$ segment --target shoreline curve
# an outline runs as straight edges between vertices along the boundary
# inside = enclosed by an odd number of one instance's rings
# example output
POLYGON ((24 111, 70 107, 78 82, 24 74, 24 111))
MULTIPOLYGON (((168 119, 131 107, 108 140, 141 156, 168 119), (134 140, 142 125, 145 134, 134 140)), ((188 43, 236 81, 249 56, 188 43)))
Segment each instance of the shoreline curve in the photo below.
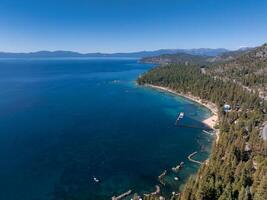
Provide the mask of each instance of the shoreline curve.
POLYGON ((209 117, 201 121, 203 123, 209 127, 214 130, 216 137, 216 144, 218 143, 219 137, 219 130, 215 129, 215 125, 217 124, 219 120, 218 115, 218 111, 217 106, 213 103, 208 101, 204 101, 204 100, 198 97, 194 96, 190 94, 185 94, 176 92, 176 91, 166 87, 154 85, 152 84, 144 84, 145 87, 147 87, 158 90, 170 93, 175 95, 180 96, 194 102, 199 104, 205 107, 209 110, 211 111, 212 115, 209 117))

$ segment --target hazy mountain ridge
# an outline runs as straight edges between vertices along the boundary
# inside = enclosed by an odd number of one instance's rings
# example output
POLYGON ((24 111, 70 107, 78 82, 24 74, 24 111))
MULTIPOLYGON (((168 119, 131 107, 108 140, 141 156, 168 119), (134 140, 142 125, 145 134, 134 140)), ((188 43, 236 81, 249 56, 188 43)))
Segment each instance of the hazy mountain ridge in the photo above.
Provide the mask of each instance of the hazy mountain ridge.
POLYGON ((243 54, 244 54, 254 49, 255 48, 242 48, 237 50, 225 52, 216 56, 209 60, 209 62, 223 62, 232 60, 236 58, 237 58, 243 54))
POLYGON ((207 53, 201 53, 201 49, 199 49, 198 54, 194 54, 194 52, 192 49, 191 53, 185 52, 180 52, 173 54, 164 54, 156 56, 145 57, 140 61, 145 63, 164 64, 172 64, 170 63, 179 64, 186 64, 184 63, 193 64, 210 64, 229 61, 239 57, 241 55, 252 50, 252 48, 244 48, 233 51, 216 51, 216 54, 208 53, 205 51, 203 51, 207 53))
POLYGON ((230 50, 220 48, 216 49, 202 48, 198 48, 200 49, 163 49, 152 51, 144 51, 125 53, 82 53, 71 51, 65 51, 61 50, 57 51, 41 51, 25 53, 0 52, 0 58, 28 58, 49 57, 135 57, 140 58, 152 56, 158 56, 163 54, 167 54, 186 53, 192 55, 196 55, 211 56, 218 55, 225 52, 227 52, 230 50))

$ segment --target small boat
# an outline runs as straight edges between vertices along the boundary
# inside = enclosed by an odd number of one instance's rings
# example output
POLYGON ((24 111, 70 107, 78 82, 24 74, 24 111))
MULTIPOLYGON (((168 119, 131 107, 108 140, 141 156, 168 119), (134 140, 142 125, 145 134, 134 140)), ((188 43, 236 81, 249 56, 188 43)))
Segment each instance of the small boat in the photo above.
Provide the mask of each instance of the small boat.
POLYGON ((184 116, 184 112, 181 112, 179 115, 179 119, 182 119, 184 116))
POLYGON ((95 177, 93 177, 94 182, 99 183, 101 181, 95 177))
POLYGON ((172 171, 176 173, 178 173, 178 172, 184 164, 184 162, 181 162, 180 164, 175 167, 172 168, 172 171))
POLYGON ((174 180, 177 181, 180 179, 178 177, 174 177, 174 180))
POLYGON ((184 112, 180 112, 176 120, 175 125, 178 125, 179 120, 183 118, 184 116, 184 112))

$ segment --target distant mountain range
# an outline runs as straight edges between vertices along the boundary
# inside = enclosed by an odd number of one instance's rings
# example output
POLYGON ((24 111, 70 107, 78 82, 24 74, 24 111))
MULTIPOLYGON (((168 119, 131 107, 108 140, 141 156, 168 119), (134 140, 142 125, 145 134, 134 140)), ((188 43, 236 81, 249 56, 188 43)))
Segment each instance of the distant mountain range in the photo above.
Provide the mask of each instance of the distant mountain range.
POLYGON ((221 48, 215 49, 204 48, 200 48, 198 49, 164 49, 152 51, 142 51, 138 52, 122 53, 81 53, 70 51, 43 51, 24 53, 22 53, 0 52, 0 58, 42 58, 65 57, 128 57, 135 58, 133 57, 139 58, 155 56, 158 56, 164 54, 171 54, 184 53, 192 55, 211 56, 215 56, 219 55, 223 53, 229 52, 229 50, 221 48))
POLYGON ((178 64, 197 64, 204 65, 214 63, 224 62, 232 60, 247 52, 251 51, 254 48, 244 48, 234 51, 223 51, 223 49, 216 49, 216 51, 206 51, 208 50, 202 51, 201 50, 195 51, 191 50, 187 52, 179 52, 172 54, 161 54, 156 56, 152 56, 144 57, 141 60, 142 63, 165 64, 169 64, 173 63, 178 64))

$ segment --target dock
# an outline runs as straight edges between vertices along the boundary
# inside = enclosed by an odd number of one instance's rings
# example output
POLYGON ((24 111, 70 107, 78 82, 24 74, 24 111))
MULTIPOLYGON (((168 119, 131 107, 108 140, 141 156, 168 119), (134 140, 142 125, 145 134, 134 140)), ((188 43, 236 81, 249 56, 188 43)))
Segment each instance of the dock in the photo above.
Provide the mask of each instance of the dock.
POLYGON ((197 152, 194 152, 188 156, 188 158, 190 161, 201 165, 202 164, 204 164, 202 162, 192 159, 193 156, 197 154, 197 152))
POLYGON ((207 127, 207 128, 202 126, 190 125, 182 125, 176 124, 177 127, 191 128, 198 129, 203 129, 201 130, 205 129, 208 130, 212 130, 212 129, 207 127))
POLYGON ((209 132, 205 130, 203 130, 203 132, 209 135, 215 135, 211 132, 209 132))
POLYGON ((185 116, 184 112, 180 112, 177 117, 175 122, 175 126, 180 127, 188 128, 201 129, 204 131, 202 132, 206 131, 205 133, 209 133, 210 134, 208 131, 212 130, 212 129, 206 126, 200 126, 192 125, 188 125, 182 124, 184 125, 179 124, 179 121, 184 118, 184 114, 185 116))
POLYGON ((144 194, 144 196, 148 197, 153 196, 160 194, 160 186, 156 185, 155 188, 156 186, 156 191, 153 192, 148 194, 144 194))
POLYGON ((165 186, 165 183, 163 181, 164 176, 166 176, 167 172, 167 170, 164 170, 164 172, 158 176, 159 181, 161 184, 165 186))
POLYGON ((155 187, 156 187, 156 191, 150 194, 155 195, 156 195, 160 193, 160 188, 157 184, 155 187))
POLYGON ((126 192, 116 197, 117 196, 113 196, 112 199, 113 200, 119 200, 124 198, 128 196, 132 193, 132 190, 130 190, 126 192))

